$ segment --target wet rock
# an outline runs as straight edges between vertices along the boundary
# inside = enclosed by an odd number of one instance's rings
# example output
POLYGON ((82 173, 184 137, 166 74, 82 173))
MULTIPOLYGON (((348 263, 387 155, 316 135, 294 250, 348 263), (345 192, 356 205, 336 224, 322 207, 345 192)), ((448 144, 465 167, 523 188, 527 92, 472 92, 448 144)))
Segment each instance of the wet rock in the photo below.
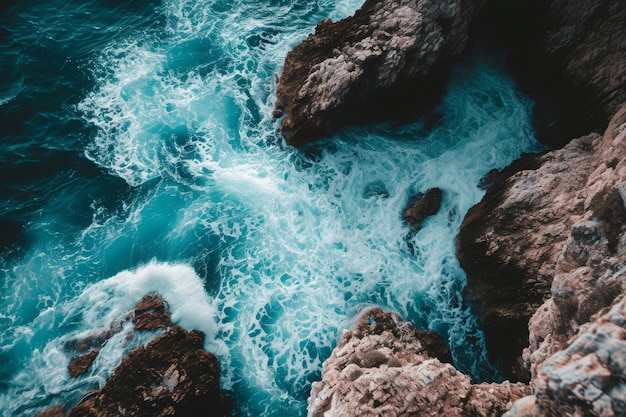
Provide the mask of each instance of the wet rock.
POLYGON ((121 363, 100 391, 88 397, 71 410, 69 417, 88 416, 138 415, 163 416, 167 415, 186 416, 195 416, 199 412, 216 416, 225 415, 227 411, 219 387, 219 365, 216 357, 203 349, 204 334, 198 331, 189 332, 178 326, 174 326, 162 335, 158 337, 144 347, 140 347, 129 354, 121 363))
POLYGON ((350 416, 396 416, 419 415, 490 416, 500 415, 510 407, 513 401, 531 391, 521 384, 472 384, 469 377, 457 371, 454 367, 431 356, 433 352, 422 339, 423 333, 417 332, 410 323, 402 321, 398 315, 375 308, 364 312, 353 330, 345 331, 339 344, 330 357, 324 364, 322 381, 313 383, 308 409, 309 416, 316 417, 341 415, 350 416))
MULTIPOLYGON (((98 356, 101 347, 114 335, 122 331, 124 324, 130 320, 134 323, 135 330, 148 330, 165 329, 173 326, 171 319, 171 315, 164 300, 158 294, 150 293, 143 297, 138 303, 132 315, 128 315, 121 320, 113 322, 108 329, 97 331, 90 334, 86 337, 68 342, 64 345, 67 350, 73 350, 79 352, 84 352, 91 349, 88 353, 72 358, 68 365, 68 371, 70 375, 75 378, 85 373, 98 356)), ((126 339, 132 339, 133 334, 129 333, 126 339)))
POLYGON ((469 22, 483 2, 464 0, 426 1, 368 0, 354 15, 337 22, 326 20, 319 22, 313 34, 295 48, 287 55, 277 90, 276 115, 285 113, 279 128, 288 143, 297 146, 316 140, 348 124, 370 122, 390 117, 407 117, 407 111, 431 106, 442 93, 452 59, 462 52, 467 42, 469 22))
POLYGON ((68 371, 71 377, 76 378, 84 374, 91 366, 97 357, 100 351, 99 349, 95 349, 85 354, 71 359, 68 365, 68 371))
POLYGON ((421 229, 421 223, 424 219, 437 213, 441 204, 443 194, 440 188, 433 188, 428 190, 425 194, 419 194, 411 198, 402 215, 404 220, 413 230, 417 231, 421 229))
POLYGON ((132 321, 135 325, 135 330, 146 330, 165 329, 173 325, 170 312, 166 305, 164 300, 155 293, 147 295, 137 304, 132 321))
MULTIPOLYGON (((164 300, 156 294, 147 294, 137 305, 133 313, 114 323, 110 329, 93 333, 89 337, 68 343, 66 348, 78 348, 107 342, 111 335, 119 332, 128 321, 134 322, 134 329, 128 332, 127 339, 137 331, 164 329, 163 333, 144 346, 140 346, 124 358, 100 390, 90 391, 66 414, 60 405, 43 411, 40 417, 70 416, 75 417, 104 417, 121 415, 138 416, 195 416, 199 413, 216 417, 229 415, 232 408, 232 399, 220 390, 220 374, 218 360, 214 355, 204 350, 204 334, 198 330, 188 331, 172 323, 169 310, 164 300)), ((72 359, 67 367, 71 376, 78 377, 87 371, 99 353, 99 349, 94 349, 88 353, 72 359)))

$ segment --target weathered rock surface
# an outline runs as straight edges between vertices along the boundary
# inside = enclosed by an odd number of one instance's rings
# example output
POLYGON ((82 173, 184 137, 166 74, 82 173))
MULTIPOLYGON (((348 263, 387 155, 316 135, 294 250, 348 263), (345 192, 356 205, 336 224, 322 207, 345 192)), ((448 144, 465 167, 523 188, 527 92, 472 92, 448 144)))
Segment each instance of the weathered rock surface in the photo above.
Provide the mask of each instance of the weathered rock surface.
POLYGON ((421 224, 424 219, 437 213, 441 204, 443 194, 440 188, 432 188, 423 194, 419 194, 411 198, 402 215, 404 220, 413 230, 417 231, 421 229, 421 224))
POLYGON ((626 15, 626 0, 551 0, 549 6, 548 29, 543 43, 548 62, 560 73, 576 92, 575 100, 580 112, 590 118, 597 127, 604 126, 626 100, 626 15))
MULTIPOLYGON (((594 134, 574 140, 563 149, 538 156, 527 156, 506 169, 497 177, 482 201, 468 213, 460 231, 458 255, 468 277, 465 298, 477 307, 492 358, 502 360, 506 377, 529 380, 529 367, 522 362, 520 354, 528 342, 528 321, 549 296, 558 304, 568 303, 569 307, 561 306, 561 310, 576 310, 583 300, 565 301, 574 294, 590 294, 596 284, 601 285, 600 276, 613 276, 622 266, 625 257, 621 251, 626 215, 624 204, 626 178, 625 111, 619 111, 603 136, 594 134), (572 282, 564 286, 561 282, 572 282)), ((590 316, 586 312, 578 320, 583 324, 590 316)), ((562 316, 572 319, 570 311, 562 316)))
POLYGON ((622 296, 620 301, 608 312, 583 329, 567 348, 556 353, 543 363, 535 381, 537 387, 534 395, 519 400, 505 416, 510 417, 544 417, 560 415, 613 417, 626 415, 626 297, 622 296))
POLYGON ((416 331, 411 323, 403 322, 397 314, 383 312, 379 309, 372 309, 364 312, 353 331, 345 331, 339 344, 330 357, 324 364, 322 381, 313 384, 308 409, 310 417, 355 416, 499 416, 511 407, 513 401, 530 392, 529 388, 521 384, 472 384, 469 377, 459 372, 450 363, 442 363, 422 342, 425 333, 416 331))
POLYGON ((216 416, 224 415, 224 409, 219 387, 219 367, 216 357, 203 349, 204 334, 198 331, 188 332, 179 326, 175 326, 148 344, 133 351, 124 359, 100 391, 89 396, 70 411, 69 417, 88 416, 100 417, 116 415, 121 411, 121 415, 150 416, 194 416, 200 413, 216 416))
MULTIPOLYGON (((199 413, 212 416, 229 416, 230 401, 225 399, 219 384, 220 377, 218 360, 214 355, 204 350, 204 333, 194 330, 189 332, 171 322, 170 313, 164 300, 156 294, 147 294, 137 305, 134 311, 117 323, 113 323, 110 329, 96 332, 86 338, 69 343, 66 347, 83 351, 106 343, 114 333, 121 331, 123 323, 132 320, 135 331, 163 329, 163 333, 145 346, 140 346, 125 357, 101 390, 89 392, 76 406, 66 413, 61 406, 55 406, 41 412, 38 416, 103 417, 120 415, 137 416, 195 416, 199 413)), ((71 375, 77 377, 86 371, 98 355, 99 350, 95 348, 88 353, 72 359, 68 368, 71 375)), ((131 331, 126 338, 134 337, 131 331)))
POLYGON ((376 120, 395 115, 431 102, 442 90, 452 58, 460 54, 467 43, 469 22, 484 1, 456 0, 433 1, 429 0, 369 0, 352 16, 335 23, 327 19, 319 22, 314 33, 290 52, 287 56, 277 89, 276 115, 286 114, 281 123, 280 130, 289 144, 299 146, 320 138, 347 124, 376 120))

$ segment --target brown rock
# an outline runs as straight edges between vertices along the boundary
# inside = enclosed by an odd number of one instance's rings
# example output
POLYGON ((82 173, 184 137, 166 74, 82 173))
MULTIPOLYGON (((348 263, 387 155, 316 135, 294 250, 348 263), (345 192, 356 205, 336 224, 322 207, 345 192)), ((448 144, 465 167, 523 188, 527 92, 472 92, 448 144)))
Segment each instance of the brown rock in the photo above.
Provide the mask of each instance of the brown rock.
POLYGON ((316 140, 348 124, 370 122, 388 117, 406 116, 411 110, 432 105, 442 92, 452 58, 460 54, 466 45, 469 22, 483 1, 456 0, 428 1, 368 0, 353 16, 334 23, 329 20, 319 22, 314 33, 287 55, 277 90, 276 114, 285 113, 279 128, 288 143, 297 146, 316 140))
MULTIPOLYGON (((216 357, 203 349, 204 333, 195 330, 189 332, 171 322, 170 313, 164 300, 155 294, 147 294, 137 305, 133 314, 114 324, 108 330, 96 332, 86 338, 71 342, 65 347, 74 349, 104 343, 109 337, 122 329, 123 323, 132 320, 135 324, 135 331, 161 329, 167 330, 145 346, 140 346, 123 359, 102 389, 88 392, 69 413, 57 415, 100 417, 123 415, 146 416, 195 416, 200 409, 205 415, 218 416, 229 415, 232 403, 219 388, 219 365, 216 357)), ((88 353, 72 359, 68 367, 71 376, 77 377, 86 371, 98 355, 100 349, 94 349, 88 353)), ((49 413, 64 412, 59 405, 43 411, 49 413)), ((53 416, 58 414, 42 414, 42 417, 53 416)), ((132 336, 133 331, 129 331, 127 338, 132 336)))
POLYGON ((97 357, 100 351, 99 349, 94 349, 88 353, 71 359, 68 365, 68 371, 71 377, 76 378, 84 374, 91 366, 97 357))
POLYGON ((202 410, 209 415, 223 415, 225 411, 219 388, 219 367, 216 357, 203 349, 204 334, 197 331, 188 332, 180 327, 175 326, 144 347, 140 347, 124 358, 114 373, 99 392, 87 398, 70 411, 70 416, 107 416, 116 415, 120 412, 125 415, 148 415, 155 416, 164 415, 191 416, 202 410))
POLYGON ((418 231, 421 227, 421 223, 424 219, 437 213, 440 207, 443 194, 440 188, 433 188, 428 190, 425 194, 419 194, 411 198, 407 206, 403 212, 403 219, 413 230, 418 231))
POLYGON ((165 329, 172 326, 171 315, 169 310, 166 305, 165 301, 161 297, 153 293, 152 294, 148 294, 142 298, 135 308, 134 315, 132 320, 135 325, 135 330, 146 330, 165 329))
POLYGON ((623 381, 626 374, 626 297, 622 297, 607 313, 597 319, 575 338, 567 348, 552 355, 543 365, 537 377, 537 388, 534 396, 518 400, 512 409, 505 415, 509 417, 535 416, 544 417, 559 415, 600 416, 612 417, 626 415, 626 386, 623 381))

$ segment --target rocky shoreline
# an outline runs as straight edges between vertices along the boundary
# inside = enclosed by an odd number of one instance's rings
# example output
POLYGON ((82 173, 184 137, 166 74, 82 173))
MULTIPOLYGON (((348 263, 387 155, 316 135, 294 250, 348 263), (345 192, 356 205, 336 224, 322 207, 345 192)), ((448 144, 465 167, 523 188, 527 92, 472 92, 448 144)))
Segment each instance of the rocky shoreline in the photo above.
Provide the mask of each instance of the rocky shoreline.
MULTIPOLYGON (((533 95, 546 88, 569 104, 562 121, 556 113, 540 110, 536 117, 537 128, 545 141, 556 149, 540 155, 526 155, 500 172, 490 174, 486 197, 467 214, 459 234, 458 257, 468 277, 463 297, 474 309, 486 334, 488 354, 507 380, 500 383, 478 383, 454 368, 446 346, 438 335, 419 331, 398 316, 375 308, 364 312, 354 329, 346 331, 324 366, 322 380, 313 384, 308 409, 311 417, 444 415, 455 416, 626 416, 626 136, 626 1, 547 0, 507 0, 508 14, 493 0, 368 0, 354 16, 338 22, 323 20, 309 37, 288 54, 278 86, 275 116, 281 118, 280 131, 289 145, 302 146, 349 125, 392 118, 402 120, 434 106, 444 87, 451 63, 462 54, 474 32, 487 26, 512 47, 511 61, 537 60, 521 66, 522 84, 533 95), (513 10, 523 10, 533 31, 527 46, 511 33, 520 25, 507 25, 513 10)), ((136 331, 160 329, 163 333, 125 358, 101 390, 91 391, 68 412, 62 404, 41 412, 37 416, 194 415, 199 408, 214 416, 230 415, 231 401, 219 386, 219 367, 216 357, 203 349, 203 333, 185 330, 171 322, 164 300, 149 294, 125 320, 132 320, 136 331)), ((76 353, 67 372, 79 378, 97 358, 100 346, 123 327, 113 327, 67 346, 76 353)), ((418 230, 422 219, 438 211, 441 191, 433 190, 416 198, 404 214, 406 223, 418 230)))
POLYGON ((522 63, 514 72, 522 77, 521 86, 538 99, 535 122, 540 138, 557 149, 540 155, 526 155, 502 171, 489 175, 489 187, 483 200, 468 213, 459 233, 458 257, 469 278, 463 296, 474 309, 485 332, 489 356, 509 381, 487 387, 475 385, 451 366, 427 355, 417 337, 396 334, 409 325, 393 315, 393 324, 382 330, 361 331, 379 322, 365 314, 354 331, 347 331, 325 366, 322 381, 314 384, 309 402, 309 416, 412 415, 525 416, 577 415, 626 416, 626 205, 626 2, 563 0, 521 2, 512 0, 503 3, 459 0, 440 3, 425 1, 369 1, 352 17, 339 22, 321 21, 314 33, 288 55, 278 88, 276 116, 283 116, 279 127, 288 144, 300 146, 348 125, 373 120, 369 114, 383 115, 396 88, 412 92, 413 96, 399 95, 397 103, 424 110, 444 81, 448 64, 462 52, 473 32, 487 30, 511 49, 510 65, 522 63), (514 21, 516 11, 526 19, 520 35, 513 32, 523 26, 514 21), (422 90, 424 83, 431 83, 432 89, 422 90), (558 103, 547 110, 547 100, 558 103), (363 362, 365 356, 378 358, 363 362))

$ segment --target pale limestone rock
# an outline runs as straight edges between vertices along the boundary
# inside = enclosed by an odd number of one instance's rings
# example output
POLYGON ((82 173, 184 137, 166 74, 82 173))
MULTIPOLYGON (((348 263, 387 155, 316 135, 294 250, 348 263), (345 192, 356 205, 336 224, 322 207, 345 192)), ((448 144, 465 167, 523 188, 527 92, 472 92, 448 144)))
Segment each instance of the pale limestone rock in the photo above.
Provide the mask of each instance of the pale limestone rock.
POLYGON ((353 330, 344 332, 342 339, 330 358, 324 363, 322 380, 313 384, 309 401, 309 417, 369 416, 386 416, 391 417, 412 415, 429 416, 498 416, 512 406, 512 402, 531 391, 524 385, 510 383, 473 385, 469 377, 456 370, 452 365, 433 358, 411 324, 403 321, 394 313, 384 313, 379 309, 372 309, 365 312, 353 330))
POLYGON ((536 380, 537 387, 535 395, 519 400, 505 416, 510 417, 523 417, 532 415, 538 417, 551 416, 557 413, 563 415, 592 415, 604 417, 626 416, 626 338, 626 296, 622 296, 620 300, 605 314, 597 319, 575 338, 567 348, 556 353, 543 363, 536 380))

